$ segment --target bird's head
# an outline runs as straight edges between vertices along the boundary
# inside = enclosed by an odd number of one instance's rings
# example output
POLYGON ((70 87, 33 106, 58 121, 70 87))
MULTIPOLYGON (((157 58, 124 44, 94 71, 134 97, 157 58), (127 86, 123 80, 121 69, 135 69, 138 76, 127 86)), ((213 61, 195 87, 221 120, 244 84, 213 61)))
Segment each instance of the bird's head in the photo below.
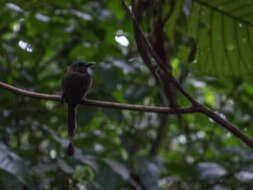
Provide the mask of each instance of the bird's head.
POLYGON ((86 73, 88 72, 88 68, 93 65, 94 65, 94 62, 90 62, 76 61, 76 62, 69 66, 68 72, 73 72, 86 73))

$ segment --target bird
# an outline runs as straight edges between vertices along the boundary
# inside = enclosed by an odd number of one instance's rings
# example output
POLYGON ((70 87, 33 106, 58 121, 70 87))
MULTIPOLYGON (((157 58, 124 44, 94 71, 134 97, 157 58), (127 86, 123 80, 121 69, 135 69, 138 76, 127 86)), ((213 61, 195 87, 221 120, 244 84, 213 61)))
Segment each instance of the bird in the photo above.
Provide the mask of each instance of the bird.
MULTIPOLYGON (((61 100, 62 103, 66 103, 68 106, 68 136, 72 139, 75 135, 76 122, 75 115, 75 110, 76 106, 82 102, 83 98, 85 98, 88 92, 92 85, 92 78, 90 74, 88 72, 88 68, 94 64, 95 63, 91 62, 76 61, 75 63, 71 64, 68 68, 67 72, 62 79, 61 82, 62 93, 61 100)), ((74 148, 72 142, 70 142, 67 150, 69 155, 72 156, 74 153, 74 148)))

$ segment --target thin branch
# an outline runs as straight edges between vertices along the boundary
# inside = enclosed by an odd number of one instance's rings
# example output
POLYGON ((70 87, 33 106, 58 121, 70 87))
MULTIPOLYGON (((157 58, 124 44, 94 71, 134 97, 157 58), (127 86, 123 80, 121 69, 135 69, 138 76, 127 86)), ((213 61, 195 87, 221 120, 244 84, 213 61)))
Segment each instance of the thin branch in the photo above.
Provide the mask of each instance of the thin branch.
MULTIPOLYGON (((166 107, 146 106, 127 104, 123 104, 119 103, 102 101, 94 100, 86 100, 81 103, 83 104, 91 106, 102 107, 107 108, 122 109, 139 111, 146 112, 153 112, 162 113, 173 114, 177 114, 182 113, 180 114, 194 113, 199 112, 204 114, 211 118, 219 124, 231 132, 252 148, 253 148, 253 141, 234 126, 230 123, 222 118, 217 114, 213 112, 207 108, 201 105, 196 107, 195 106, 186 108, 172 109, 170 109, 166 107)), ((0 87, 7 90, 14 92, 21 95, 39 99, 43 99, 57 101, 61 102, 61 97, 58 95, 52 95, 39 93, 21 89, 7 84, 2 82, 0 82, 0 87)))
POLYGON ((214 120, 217 123, 221 125, 232 133, 240 139, 250 147, 253 148, 253 140, 249 137, 244 134, 238 129, 229 122, 221 117, 217 114, 209 109, 205 107, 199 107, 200 113, 202 113, 206 115, 210 118, 214 120))
MULTIPOLYGON (((81 103, 90 106, 94 106, 98 107, 109 108, 119 109, 132 110, 144 112, 153 112, 171 114, 176 114, 180 113, 184 114, 189 113, 194 113, 199 111, 197 108, 193 107, 184 108, 176 109, 171 109, 167 107, 150 106, 146 106, 129 104, 125 104, 113 102, 94 100, 88 100, 86 99, 81 103)), ((41 99, 57 101, 61 102, 61 97, 58 95, 52 95, 34 92, 26 90, 21 89, 7 84, 2 82, 0 82, 0 88, 2 88, 13 92, 17 94, 34 98, 41 99)))
POLYGON ((164 26, 168 20, 171 16, 174 10, 175 6, 175 0, 170 0, 170 9, 166 16, 164 17, 162 25, 164 26))
POLYGON ((153 49, 152 45, 149 42, 145 37, 145 36, 139 25, 139 24, 136 18, 135 19, 135 15, 132 12, 128 7, 125 1, 126 0, 122 0, 122 3, 129 16, 130 16, 132 20, 136 26, 136 29, 138 29, 140 33, 143 38, 143 42, 144 41, 146 45, 148 50, 150 53, 154 58, 159 65, 160 66, 166 70, 168 69, 163 65, 163 62, 153 49))
POLYGON ((159 85, 160 81, 159 82, 159 78, 157 74, 149 56, 146 52, 142 45, 143 44, 142 40, 141 35, 138 30, 136 25, 134 23, 134 33, 136 41, 136 44, 142 58, 144 63, 149 69, 155 78, 157 84, 159 85))
MULTIPOLYGON (((143 60, 143 62, 149 69, 155 78, 157 87, 162 83, 163 83, 156 69, 152 63, 151 57, 149 51, 147 50, 147 46, 144 41, 137 24, 133 22, 134 34, 135 39, 137 48, 143 60)), ((153 156, 157 155, 159 151, 164 138, 166 135, 166 130, 167 132, 169 118, 167 114, 161 113, 159 115, 159 124, 156 130, 156 135, 155 139, 152 140, 150 151, 150 155, 153 156)), ((164 43, 163 39, 164 35, 160 35, 162 32, 163 24, 161 24, 161 25, 157 23, 155 29, 156 27, 156 35, 154 35, 158 38, 155 40, 156 47, 159 49, 156 49, 158 54, 158 56, 160 52, 163 56, 163 58, 167 60, 167 58, 166 54, 164 50, 164 43), (163 51, 158 51, 158 50, 162 50, 163 51)), ((133 2, 132 5, 132 10, 138 23, 143 19, 143 4, 140 2, 133 2)), ((169 85, 165 85, 164 87, 164 91, 169 101, 171 106, 170 107, 175 109, 179 107, 174 106, 173 102, 177 102, 175 101, 171 100, 175 92, 177 91, 173 91, 174 93, 171 93, 171 88, 165 88, 169 85)), ((163 22, 161 21, 162 16, 161 5, 159 8, 160 15, 159 13, 159 23, 163 22)), ((169 86, 174 88, 174 86, 170 85, 169 86)), ((164 102, 166 105, 167 103, 164 102)), ((165 100, 164 98, 163 101, 165 100)))

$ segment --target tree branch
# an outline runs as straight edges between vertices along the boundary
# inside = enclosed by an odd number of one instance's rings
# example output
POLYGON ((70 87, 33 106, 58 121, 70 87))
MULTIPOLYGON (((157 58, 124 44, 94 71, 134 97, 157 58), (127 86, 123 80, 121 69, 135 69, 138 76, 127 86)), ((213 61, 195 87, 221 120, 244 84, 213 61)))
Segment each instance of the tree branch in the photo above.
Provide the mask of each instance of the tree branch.
MULTIPOLYGON (((207 108, 201 105, 196 107, 196 106, 185 108, 174 109, 170 109, 166 107, 148 106, 135 105, 129 104, 123 104, 119 103, 102 101, 94 100, 86 100, 81 103, 83 104, 91 106, 102 107, 107 108, 122 109, 139 111, 146 112, 155 112, 159 113, 176 114, 180 113, 183 114, 200 112, 206 115, 228 130, 243 141, 244 142, 250 147, 253 148, 253 143, 252 139, 243 134, 243 133, 230 123, 222 118, 217 114, 213 112, 207 108)), ((57 101, 61 102, 61 97, 58 95, 52 95, 34 92, 29 91, 18 88, 15 87, 2 82, 0 82, 0 88, 2 88, 13 92, 17 94, 34 98, 41 99, 57 101)))
POLYGON ((175 0, 170 0, 170 9, 166 16, 164 17, 162 25, 164 26, 168 20, 171 16, 174 10, 175 6, 175 0))
POLYGON ((221 117, 217 114, 209 109, 203 106, 204 107, 199 107, 199 111, 215 121, 217 123, 224 127, 224 128, 228 130, 240 139, 250 147, 253 148, 253 140, 249 137, 244 134, 238 129, 229 122, 221 117))
POLYGON ((193 99, 181 86, 173 76, 171 76, 170 72, 169 74, 167 68, 165 65, 167 64, 163 64, 163 60, 161 59, 153 48, 152 46, 147 39, 144 34, 140 27, 140 26, 135 16, 128 7, 125 1, 126 0, 122 0, 122 3, 127 13, 130 17, 136 26, 136 29, 138 29, 140 34, 141 34, 143 41, 145 44, 147 48, 147 49, 152 56, 155 60, 159 66, 163 71, 169 78, 169 79, 180 92, 194 105, 198 105, 198 102, 193 99))
MULTIPOLYGON (((89 106, 93 106, 107 108, 122 109, 139 111, 144 112, 153 112, 171 114, 175 114, 182 113, 182 114, 199 112, 198 108, 192 107, 176 109, 171 109, 167 107, 150 106, 146 106, 129 104, 125 104, 113 102, 94 100, 88 100, 86 99, 81 103, 89 106)), ((21 89, 7 84, 2 82, 0 82, 0 88, 2 88, 13 92, 17 94, 34 98, 41 99, 57 101, 61 102, 61 97, 58 95, 54 95, 39 93, 21 89)))
MULTIPOLYGON (((200 104, 186 92, 183 88, 171 74, 167 71, 166 64, 163 64, 163 61, 158 55, 155 51, 152 46, 147 39, 144 34, 140 27, 140 26, 133 13, 129 8, 126 3, 125 0, 122 0, 122 3, 127 13, 130 17, 136 26, 136 27, 139 31, 143 39, 143 41, 146 45, 149 52, 155 60, 160 67, 164 73, 168 78, 168 82, 172 82, 179 91, 191 102, 193 106, 193 108, 196 108, 199 112, 204 114, 215 121, 217 123, 224 127, 224 128, 228 130, 240 139, 250 147, 253 148, 253 140, 245 135, 238 129, 229 122, 224 119, 217 114, 210 110, 206 107, 200 104)), ((180 113, 179 111, 177 114, 180 113)))

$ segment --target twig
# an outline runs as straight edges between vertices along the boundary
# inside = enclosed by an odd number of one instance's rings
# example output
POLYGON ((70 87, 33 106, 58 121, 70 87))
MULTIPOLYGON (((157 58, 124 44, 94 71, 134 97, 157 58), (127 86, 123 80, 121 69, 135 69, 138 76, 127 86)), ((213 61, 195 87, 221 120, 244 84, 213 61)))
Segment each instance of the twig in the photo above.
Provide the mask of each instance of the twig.
POLYGON ((164 26, 168 20, 171 16, 174 10, 175 6, 175 0, 170 0, 170 10, 164 18, 163 21, 162 25, 164 26))
MULTIPOLYGON (((82 104, 93 106, 106 108, 123 109, 128 110, 132 110, 144 112, 153 112, 170 114, 187 113, 193 113, 198 112, 198 109, 194 107, 183 108, 177 109, 170 109, 167 107, 149 106, 137 105, 129 104, 125 104, 113 102, 94 100, 87 100, 87 99, 82 102, 82 104)), ((34 92, 26 90, 21 89, 7 84, 2 82, 0 82, 0 88, 2 88, 16 93, 21 95, 39 99, 51 100, 56 101, 61 101, 61 97, 58 95, 52 95, 34 92)))

